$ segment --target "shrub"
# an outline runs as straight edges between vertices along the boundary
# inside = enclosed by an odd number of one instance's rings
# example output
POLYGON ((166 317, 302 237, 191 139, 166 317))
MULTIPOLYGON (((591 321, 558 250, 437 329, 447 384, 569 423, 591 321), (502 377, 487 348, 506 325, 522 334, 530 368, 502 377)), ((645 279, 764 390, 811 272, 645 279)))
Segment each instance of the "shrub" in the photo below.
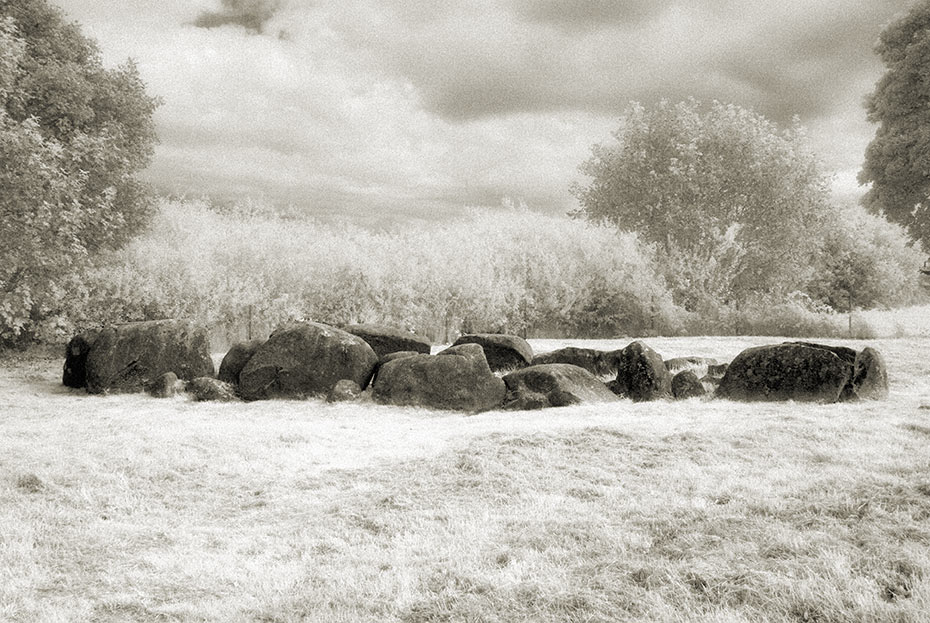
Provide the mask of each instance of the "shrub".
POLYGON ((461 332, 503 331, 527 335, 606 335, 677 332, 686 317, 673 303, 654 262, 652 249, 640 243, 634 235, 560 216, 548 216, 520 207, 472 210, 457 220, 441 224, 421 223, 374 233, 351 225, 329 225, 306 219, 277 216, 249 209, 215 212, 205 202, 163 202, 150 231, 88 272, 65 315, 79 326, 172 316, 190 317, 219 329, 213 337, 224 343, 252 335, 262 335, 283 320, 301 318, 330 323, 383 322, 423 333, 437 340, 450 340, 461 332))

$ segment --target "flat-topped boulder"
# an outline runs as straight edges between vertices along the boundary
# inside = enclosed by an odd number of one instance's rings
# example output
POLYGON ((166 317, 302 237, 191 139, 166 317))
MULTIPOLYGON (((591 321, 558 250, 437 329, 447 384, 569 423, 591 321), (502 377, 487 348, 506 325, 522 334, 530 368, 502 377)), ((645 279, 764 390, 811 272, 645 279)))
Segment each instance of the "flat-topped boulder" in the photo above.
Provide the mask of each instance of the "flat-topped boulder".
POLYGON ((506 390, 504 382, 492 373, 482 348, 476 344, 465 344, 452 347, 436 355, 420 354, 393 359, 381 365, 372 390, 372 396, 375 402, 383 404, 476 412, 498 408, 504 400, 506 390))
POLYGON ((880 352, 868 347, 859 352, 849 347, 826 345, 807 342, 787 342, 776 345, 767 345, 748 349, 739 354, 728 367, 716 392, 716 396, 737 400, 760 401, 764 400, 779 401, 791 400, 807 402, 831 402, 883 398, 888 394, 887 370, 880 352))
POLYGON ((202 376, 213 376, 214 368, 210 353, 208 337, 205 329, 191 322, 182 320, 159 320, 129 323, 101 329, 87 352, 85 363, 87 391, 91 393, 116 392, 140 392, 165 373, 172 372, 181 380, 189 380, 202 376))
POLYGON ((532 348, 527 341, 518 336, 503 334, 468 334, 460 337, 454 342, 453 346, 464 344, 477 344, 482 347, 490 369, 495 372, 518 369, 530 365, 534 356, 532 348))
POLYGON ((830 349, 796 343, 785 343, 750 348, 743 351, 731 362, 716 391, 716 396, 733 400, 752 401, 762 401, 837 402, 847 384, 852 378, 853 364, 830 349))
POLYGON ((361 338, 331 326, 312 322, 293 322, 280 327, 273 332, 267 341, 260 345, 239 374, 239 395, 246 400, 277 398, 302 398, 329 394, 338 381, 345 379, 354 381, 362 388, 367 386, 379 359, 373 349, 361 338))
POLYGON ((431 343, 429 339, 401 329, 377 324, 355 324, 342 327, 345 331, 361 338, 369 344, 379 358, 391 353, 402 351, 410 351, 425 354, 431 353, 431 343))
POLYGON ((533 365, 516 371, 502 377, 508 391, 502 408, 510 410, 524 410, 566 406, 580 404, 590 404, 617 401, 618 397, 601 381, 586 369, 572 364, 559 363, 533 365))
POLYGON ((580 347, 565 347, 560 349, 537 355, 532 359, 532 365, 553 364, 570 364, 583 368, 592 374, 599 377, 606 376, 617 376, 617 359, 618 351, 604 351, 580 347))
POLYGON ((612 386, 613 390, 620 395, 626 396, 637 402, 671 397, 671 376, 660 355, 642 342, 635 341, 617 353, 617 361, 618 371, 616 381, 612 386))

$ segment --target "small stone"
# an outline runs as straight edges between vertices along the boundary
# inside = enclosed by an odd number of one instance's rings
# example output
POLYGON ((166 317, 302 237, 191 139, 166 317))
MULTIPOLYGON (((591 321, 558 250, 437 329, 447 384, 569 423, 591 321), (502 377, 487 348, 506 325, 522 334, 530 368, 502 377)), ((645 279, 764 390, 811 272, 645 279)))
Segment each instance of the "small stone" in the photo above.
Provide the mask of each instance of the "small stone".
POLYGON ((342 379, 337 382, 327 397, 327 402, 344 402, 357 400, 362 395, 362 390, 358 383, 349 379, 342 379))

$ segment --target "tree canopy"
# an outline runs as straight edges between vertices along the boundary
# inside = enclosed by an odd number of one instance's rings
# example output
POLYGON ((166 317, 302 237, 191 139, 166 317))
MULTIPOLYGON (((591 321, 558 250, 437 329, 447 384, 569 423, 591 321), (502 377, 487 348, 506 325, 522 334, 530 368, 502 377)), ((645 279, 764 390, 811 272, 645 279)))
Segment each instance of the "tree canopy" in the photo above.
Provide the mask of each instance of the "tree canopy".
POLYGON ((0 159, 0 238, 5 242, 0 248, 0 342, 36 329, 34 325, 49 313, 63 293, 65 278, 96 252, 118 247, 143 226, 152 208, 147 191, 135 176, 149 161, 156 140, 153 115, 159 100, 148 95, 132 61, 113 69, 103 68, 96 44, 43 0, 0 0, 0 159))
POLYGON ((921 0, 906 14, 887 26, 881 34, 876 50, 887 70, 865 102, 869 121, 879 124, 874 137, 866 151, 864 164, 858 178, 861 183, 872 183, 864 198, 864 203, 872 212, 884 214, 888 219, 905 227, 913 238, 922 242, 925 248, 930 248, 930 71, 930 0, 921 0))
POLYGON ((573 190, 581 205, 577 213, 596 220, 612 222, 623 230, 636 232, 663 253, 667 276, 679 300, 690 309, 700 309, 704 301, 735 301, 759 293, 783 294, 802 286, 809 277, 811 261, 828 204, 828 177, 824 175, 799 126, 782 130, 755 112, 717 102, 705 106, 693 99, 676 104, 664 101, 649 110, 638 104, 627 109, 611 144, 594 145, 591 157, 580 168, 590 179, 589 185, 576 185, 573 190))

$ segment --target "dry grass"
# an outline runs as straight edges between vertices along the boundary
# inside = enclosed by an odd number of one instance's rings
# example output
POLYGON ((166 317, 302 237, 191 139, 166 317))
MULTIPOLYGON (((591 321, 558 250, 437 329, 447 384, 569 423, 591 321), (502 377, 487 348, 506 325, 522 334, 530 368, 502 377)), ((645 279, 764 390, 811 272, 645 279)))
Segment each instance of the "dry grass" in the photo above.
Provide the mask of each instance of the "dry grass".
MULTIPOLYGON (((855 405, 749 405, 700 400, 555 409, 536 413, 488 413, 470 417, 422 410, 310 402, 207 404, 136 396, 90 397, 57 385, 59 361, 8 361, 0 374, 0 621, 404 621, 642 621, 927 622, 930 614, 930 408, 930 339, 872 341, 889 359, 893 396, 886 402, 855 405)), ((647 339, 661 354, 716 356, 724 361, 763 338, 647 339)), ((539 352, 567 342, 533 342, 539 352)))

